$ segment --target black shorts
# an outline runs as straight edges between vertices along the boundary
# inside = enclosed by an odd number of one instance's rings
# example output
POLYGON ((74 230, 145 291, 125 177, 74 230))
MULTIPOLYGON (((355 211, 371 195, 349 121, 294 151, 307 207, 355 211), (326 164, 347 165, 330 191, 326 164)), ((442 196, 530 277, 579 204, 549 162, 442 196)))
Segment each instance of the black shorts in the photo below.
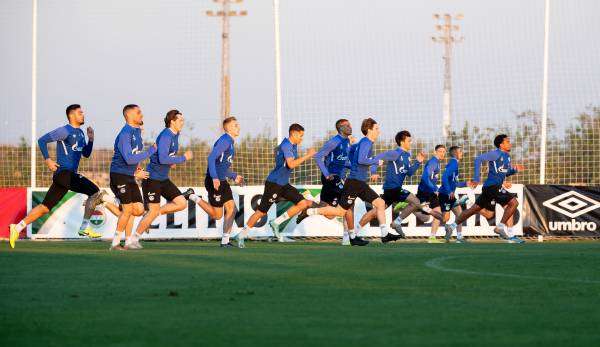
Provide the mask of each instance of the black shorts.
POLYGON ((517 194, 509 192, 500 185, 495 185, 491 186, 483 186, 481 195, 476 199, 476 204, 481 207, 488 210, 493 211, 495 210, 495 204, 497 203, 503 206, 507 204, 511 200, 517 197, 517 194))
POLYGON ((327 180, 325 176, 321 175, 322 188, 320 194, 320 201, 328 204, 332 206, 337 206, 342 192, 344 183, 343 179, 336 175, 334 175, 332 180, 327 180))
POLYGON ((408 191, 402 188, 395 188, 393 189, 384 189, 384 193, 381 196, 385 202, 386 206, 391 206, 400 202, 402 202, 406 200, 411 193, 408 191))
POLYGON ((343 209, 347 210, 351 208, 354 204, 356 198, 358 197, 366 203, 371 203, 380 197, 366 182, 360 180, 352 179, 347 179, 345 182, 343 191, 342 192, 339 204, 343 209))
POLYGON ((430 193, 419 190, 418 191, 416 196, 420 201, 422 203, 428 202, 429 204, 429 208, 433 209, 441 205, 437 195, 434 193, 430 193))
POLYGON ((296 204, 305 199, 299 192, 296 188, 289 184, 289 183, 283 186, 277 184, 269 181, 266 181, 263 195, 260 203, 257 209, 263 213, 267 213, 273 203, 282 200, 286 200, 296 204))
POLYGON ((110 187, 113 193, 119 200, 121 204, 139 203, 143 203, 143 199, 138 186, 135 180, 134 176, 116 173, 110 173, 110 187))
POLYGON ((441 209, 442 212, 448 212, 452 210, 456 205, 457 200, 455 194, 454 198, 450 198, 450 195, 442 194, 444 193, 439 193, 439 196, 438 196, 441 209))
POLYGON ((62 170, 53 174, 53 181, 46 194, 42 203, 45 206, 49 209, 52 209, 64 196, 69 190, 89 196, 99 192, 99 188, 91 181, 82 175, 73 172, 69 170, 62 170))
POLYGON ((142 189, 144 201, 145 204, 154 203, 160 203, 160 196, 164 197, 167 201, 171 201, 182 194, 181 192, 173 182, 168 179, 162 181, 158 180, 149 179, 145 179, 142 183, 142 189))
POLYGON ((211 206, 216 207, 221 207, 228 201, 233 200, 233 196, 231 188, 229 184, 226 180, 220 180, 220 185, 218 190, 215 190, 212 179, 209 175, 206 175, 204 184, 208 194, 208 199, 211 206))

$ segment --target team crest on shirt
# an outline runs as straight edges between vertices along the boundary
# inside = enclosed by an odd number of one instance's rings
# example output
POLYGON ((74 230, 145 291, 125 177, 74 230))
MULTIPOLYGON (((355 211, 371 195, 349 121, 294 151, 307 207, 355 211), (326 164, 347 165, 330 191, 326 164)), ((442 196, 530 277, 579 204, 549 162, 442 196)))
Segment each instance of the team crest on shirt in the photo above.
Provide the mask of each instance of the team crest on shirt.
POLYGON ((214 197, 215 201, 219 202, 221 199, 221 195, 214 195, 214 197))
POLYGON ((148 198, 150 201, 154 201, 155 197, 155 193, 150 193, 148 194, 148 198))
POLYGON ((122 193, 125 193, 126 191, 126 185, 119 185, 116 187, 120 189, 118 190, 122 193))

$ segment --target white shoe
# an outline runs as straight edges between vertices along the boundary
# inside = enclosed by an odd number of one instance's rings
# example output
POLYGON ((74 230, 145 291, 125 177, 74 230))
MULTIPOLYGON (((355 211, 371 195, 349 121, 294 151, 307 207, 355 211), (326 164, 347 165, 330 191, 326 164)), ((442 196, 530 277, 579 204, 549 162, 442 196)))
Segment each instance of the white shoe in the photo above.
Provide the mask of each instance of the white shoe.
POLYGON ((281 234, 279 234, 278 238, 278 242, 285 243, 290 243, 295 242, 295 240, 281 234))
POLYGON ((125 247, 128 249, 132 249, 134 250, 139 249, 143 249, 142 245, 140 244, 139 240, 130 240, 132 241, 127 240, 125 243, 125 247))
POLYGON ((341 245, 345 246, 349 246, 350 244, 350 236, 348 234, 344 234, 342 240, 341 245))

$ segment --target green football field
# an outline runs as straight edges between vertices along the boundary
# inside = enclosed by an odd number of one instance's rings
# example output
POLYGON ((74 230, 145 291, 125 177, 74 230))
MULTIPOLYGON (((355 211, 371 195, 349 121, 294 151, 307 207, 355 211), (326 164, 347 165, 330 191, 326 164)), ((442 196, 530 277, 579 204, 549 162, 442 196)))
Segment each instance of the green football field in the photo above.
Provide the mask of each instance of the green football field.
POLYGON ((158 346, 181 345, 224 346, 238 345, 275 346, 376 346, 380 345, 465 346, 600 346, 600 242, 506 244, 494 243, 450 244, 398 243, 391 245, 373 243, 367 247, 344 247, 331 243, 301 243, 287 244, 248 242, 246 249, 221 249, 216 242, 146 242, 144 251, 109 252, 107 242, 18 242, 16 250, 9 250, 7 243, 0 244, 0 346, 37 345, 117 345, 158 346))

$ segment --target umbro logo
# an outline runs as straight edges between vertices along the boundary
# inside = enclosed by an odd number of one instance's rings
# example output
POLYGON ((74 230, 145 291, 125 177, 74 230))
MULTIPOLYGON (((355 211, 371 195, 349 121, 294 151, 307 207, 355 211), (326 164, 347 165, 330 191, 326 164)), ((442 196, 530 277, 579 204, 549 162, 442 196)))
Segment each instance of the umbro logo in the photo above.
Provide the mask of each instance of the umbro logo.
POLYGON ((600 208, 600 202, 599 202, 576 191, 570 191, 543 202, 543 206, 562 214, 570 218, 575 218, 598 208, 600 208))

